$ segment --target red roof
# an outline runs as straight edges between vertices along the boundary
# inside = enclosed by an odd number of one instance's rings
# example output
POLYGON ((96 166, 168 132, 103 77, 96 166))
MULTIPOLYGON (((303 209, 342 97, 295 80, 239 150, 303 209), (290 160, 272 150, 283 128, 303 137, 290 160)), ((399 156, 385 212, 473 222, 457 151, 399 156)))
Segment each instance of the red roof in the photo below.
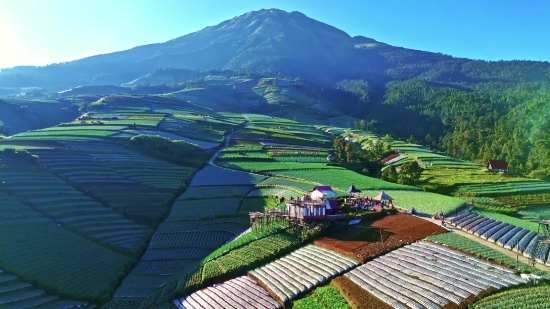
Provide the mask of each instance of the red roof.
POLYGON ((315 186, 310 192, 317 190, 322 191, 333 191, 331 187, 329 186, 315 186))
POLYGON ((489 160, 488 163, 488 167, 490 167, 492 169, 507 169, 508 167, 508 165, 506 161, 504 160, 489 160))

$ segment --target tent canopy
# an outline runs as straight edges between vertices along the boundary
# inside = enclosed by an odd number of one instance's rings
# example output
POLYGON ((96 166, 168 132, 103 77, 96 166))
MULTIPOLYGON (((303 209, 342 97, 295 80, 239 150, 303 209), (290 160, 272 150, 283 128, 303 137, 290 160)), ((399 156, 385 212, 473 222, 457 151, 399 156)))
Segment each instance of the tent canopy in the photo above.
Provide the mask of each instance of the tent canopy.
POLYGON ((352 184, 350 188, 347 191, 346 189, 346 193, 360 193, 361 191, 361 190, 356 189, 356 187, 352 184))
POLYGON ((388 195, 387 195, 383 190, 380 194, 373 198, 375 200, 381 201, 382 200, 387 200, 391 201, 394 199, 388 195))

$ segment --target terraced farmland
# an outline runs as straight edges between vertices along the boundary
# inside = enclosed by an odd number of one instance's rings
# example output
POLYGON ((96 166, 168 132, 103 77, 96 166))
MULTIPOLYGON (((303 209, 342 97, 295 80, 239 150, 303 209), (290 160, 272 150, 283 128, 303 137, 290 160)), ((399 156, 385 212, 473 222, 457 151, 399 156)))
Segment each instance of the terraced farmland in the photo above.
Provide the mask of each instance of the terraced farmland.
POLYGON ((3 190, 43 215, 50 218, 67 229, 87 238, 100 243, 125 249, 131 249, 140 243, 152 230, 146 226, 139 224, 127 219, 121 215, 113 212, 88 196, 70 186, 54 175, 46 172, 14 172, 10 173, 0 172, 0 177, 7 179, 0 186, 0 190, 3 190))
POLYGON ((504 194, 516 194, 520 193, 525 194, 533 193, 550 192, 550 183, 539 181, 529 181, 525 182, 514 182, 496 183, 478 184, 474 184, 459 186, 455 192, 458 195, 481 196, 488 196, 504 194))
POLYGON ((34 309, 47 308, 90 308, 89 302, 85 301, 76 301, 62 300, 57 296, 49 294, 42 290, 34 288, 30 283, 21 281, 17 276, 8 274, 0 269, 0 306, 5 309, 36 308, 34 309))
POLYGON ((224 282, 223 284, 198 291, 188 296, 174 301, 176 308, 184 309, 193 308, 236 308, 240 309, 251 308, 267 309, 274 308, 282 308, 282 306, 270 296, 268 292, 251 279, 245 276, 243 276, 224 282))
POLYGON ((293 180, 275 177, 269 177, 256 185, 256 187, 279 187, 288 188, 293 190, 297 190, 305 193, 310 191, 314 186, 319 184, 310 182, 293 180))
POLYGON ((261 182, 265 177, 238 171, 230 170, 212 166, 206 166, 196 174, 191 183, 190 186, 210 186, 233 185, 252 185, 261 182))
POLYGON ((489 262, 477 259, 442 246, 425 242, 419 242, 391 252, 359 267, 345 274, 351 281, 393 308, 439 308, 450 305, 461 305, 469 298, 478 296, 493 290, 507 288, 526 283, 528 281, 516 275, 513 270, 495 265, 489 262))
POLYGON ((34 150, 33 153, 38 155, 42 164, 76 185, 83 187, 95 198, 105 201, 112 210, 119 213, 125 213, 135 216, 158 218, 162 216, 166 202, 173 194, 175 189, 183 185, 185 181, 193 175, 194 169, 180 167, 142 156, 130 155, 128 150, 120 148, 116 154, 94 153, 66 150, 34 150), (122 160, 117 161, 117 157, 132 157, 134 165, 130 165, 122 160), (143 167, 152 164, 152 171, 143 167), (170 176, 183 177, 185 178, 175 178, 170 176), (137 170, 136 166, 143 166, 137 170))
POLYGON ((381 189, 390 190, 388 189, 418 191, 419 189, 415 187, 397 184, 365 176, 346 169, 332 169, 328 170, 307 170, 285 171, 276 171, 271 173, 285 177, 295 178, 325 184, 329 184, 334 188, 344 191, 348 189, 351 184, 355 184, 356 188, 362 190, 375 189, 377 190, 381 189))
POLYGON ((507 223, 477 215, 473 213, 466 213, 450 220, 450 223, 455 226, 488 241, 520 253, 529 258, 535 258, 538 263, 550 265, 550 258, 547 253, 550 251, 550 245, 546 244, 540 252, 536 252, 537 238, 538 240, 537 232, 507 223))
POLYGON ((352 259, 317 246, 309 245, 295 251, 279 260, 271 263, 265 266, 249 272, 249 275, 256 280, 264 287, 282 304, 291 300, 320 284, 338 275, 359 264, 358 262, 352 259))
POLYGON ((51 287, 62 294, 79 299, 86 299, 96 301, 103 297, 103 293, 110 293, 118 281, 118 274, 128 268, 131 260, 129 257, 114 252, 83 237, 74 234, 59 226, 56 222, 25 206, 6 194, 0 193, 0 208, 3 212, 0 216, 0 259, 3 270, 16 275, 24 281, 34 281, 40 286, 51 287), (85 281, 81 278, 90 278, 85 281))

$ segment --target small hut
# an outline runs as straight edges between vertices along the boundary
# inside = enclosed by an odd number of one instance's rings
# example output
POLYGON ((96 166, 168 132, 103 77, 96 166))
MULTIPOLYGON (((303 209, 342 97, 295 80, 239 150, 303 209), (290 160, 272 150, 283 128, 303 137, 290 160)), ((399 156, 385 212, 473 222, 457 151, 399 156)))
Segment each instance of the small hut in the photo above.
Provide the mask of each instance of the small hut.
POLYGON ((357 188, 352 184, 348 190, 346 190, 346 193, 350 195, 355 197, 359 196, 359 195, 362 191, 357 189, 357 188))
POLYGON ((489 160, 487 164, 487 170, 489 171, 496 172, 507 173, 508 171, 508 164, 506 160, 489 160))
POLYGON ((373 200, 379 201, 382 202, 386 201, 389 202, 389 206, 390 204, 393 208, 393 198, 385 193, 383 190, 380 194, 373 198, 373 200))

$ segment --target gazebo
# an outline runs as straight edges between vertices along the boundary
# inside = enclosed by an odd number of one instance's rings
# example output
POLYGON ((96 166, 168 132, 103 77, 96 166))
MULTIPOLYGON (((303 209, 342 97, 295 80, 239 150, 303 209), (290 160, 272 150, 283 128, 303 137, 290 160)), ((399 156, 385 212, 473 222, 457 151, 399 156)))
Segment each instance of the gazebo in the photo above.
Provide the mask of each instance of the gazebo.
POLYGON ((384 201, 388 201, 391 206, 393 206, 393 198, 387 194, 383 191, 380 194, 373 198, 373 200, 380 201, 380 202, 384 201))
POLYGON ((348 193, 350 195, 354 196, 358 196, 362 191, 357 189, 353 184, 352 184, 349 189, 344 192, 348 193))

